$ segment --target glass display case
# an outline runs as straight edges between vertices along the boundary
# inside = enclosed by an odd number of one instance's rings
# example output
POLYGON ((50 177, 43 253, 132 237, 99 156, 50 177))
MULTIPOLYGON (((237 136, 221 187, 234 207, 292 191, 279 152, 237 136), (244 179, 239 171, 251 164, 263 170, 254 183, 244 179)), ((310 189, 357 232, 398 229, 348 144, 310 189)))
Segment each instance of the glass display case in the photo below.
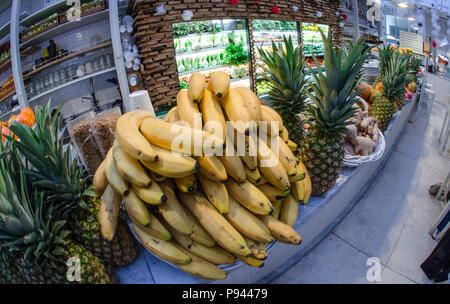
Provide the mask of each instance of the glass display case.
POLYGON ((254 44, 256 49, 255 54, 256 62, 254 62, 255 69, 256 85, 257 95, 260 96, 267 94, 269 89, 266 82, 263 78, 265 68, 265 64, 260 59, 260 55, 256 48, 261 47, 266 50, 272 50, 272 40, 276 43, 283 41, 283 36, 289 37, 290 36, 294 44, 299 44, 299 27, 298 22, 293 21, 271 20, 253 20, 252 23, 254 44))
POLYGON ((181 88, 188 88, 188 81, 192 73, 199 72, 205 74, 207 81, 214 72, 221 71, 227 72, 231 78, 231 87, 240 86, 250 87, 249 70, 249 49, 248 36, 246 24, 244 19, 224 19, 222 20, 217 20, 186 22, 173 24, 173 32, 177 69, 181 88))
POLYGON ((324 60, 324 48, 322 38, 319 31, 319 27, 323 31, 326 36, 328 35, 329 26, 327 25, 308 23, 302 23, 302 32, 303 50, 303 54, 307 63, 314 69, 316 65, 311 55, 315 55, 319 63, 322 67, 324 60))

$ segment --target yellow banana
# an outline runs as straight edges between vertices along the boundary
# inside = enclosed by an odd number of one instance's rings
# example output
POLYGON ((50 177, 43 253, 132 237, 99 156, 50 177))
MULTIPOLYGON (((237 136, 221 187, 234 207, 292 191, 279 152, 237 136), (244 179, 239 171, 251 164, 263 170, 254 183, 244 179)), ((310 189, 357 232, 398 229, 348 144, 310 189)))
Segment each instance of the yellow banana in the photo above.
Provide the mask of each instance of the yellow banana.
POLYGON ((277 143, 274 147, 272 144, 272 140, 268 140, 268 144, 271 149, 278 157, 281 163, 289 176, 295 176, 297 172, 297 159, 293 154, 286 143, 278 136, 277 138, 276 136, 277 143), (278 151, 276 151, 276 145, 278 145, 278 151))
POLYGON ((292 141, 290 140, 289 139, 287 143, 291 151, 293 151, 293 152, 297 150, 298 145, 292 141))
POLYGON ((269 229, 272 236, 277 240, 281 242, 289 244, 298 245, 301 243, 301 238, 295 230, 291 227, 277 219, 271 216, 258 216, 269 229))
POLYGON ((212 74, 208 84, 208 89, 214 93, 218 98, 222 98, 223 97, 228 93, 230 86, 230 77, 227 73, 220 71, 218 71, 212 74))
POLYGON ((270 214, 274 211, 271 203, 269 200, 258 188, 248 181, 246 181, 243 183, 239 184, 232 179, 228 179, 226 183, 226 187, 228 191, 229 195, 242 205, 254 213, 259 214, 270 214))
POLYGON ((180 191, 179 195, 185 206, 189 209, 199 222, 205 229, 215 240, 219 245, 232 253, 247 256, 251 254, 242 236, 235 229, 211 204, 206 197, 199 193, 191 194, 181 193, 180 191))
POLYGON ((291 184, 304 179, 306 176, 306 171, 302 168, 304 168, 303 164, 300 163, 302 162, 299 162, 296 168, 296 174, 293 176, 289 176, 289 181, 291 184))
POLYGON ((98 219, 100 226, 100 230, 102 235, 106 240, 111 241, 114 237, 116 230, 119 214, 120 207, 122 200, 121 195, 114 191, 110 185, 107 186, 101 198, 98 219))
POLYGON ((237 152, 241 159, 247 167, 251 170, 255 170, 257 167, 257 140, 255 135, 254 137, 248 136, 244 136, 243 134, 239 134, 234 129, 234 146, 237 152))
POLYGON ((233 147, 227 147, 228 150, 228 148, 233 149, 233 155, 230 155, 218 156, 219 159, 222 163, 228 175, 235 179, 238 182, 244 182, 246 178, 246 171, 244 167, 244 165, 240 157, 236 155, 236 152, 233 147))
POLYGON ((274 241, 267 227, 254 215, 249 211, 243 207, 231 197, 229 199, 229 212, 225 216, 228 221, 244 236, 250 239, 258 242, 267 243, 274 241))
POLYGON ((172 236, 171 234, 155 215, 150 212, 149 215, 150 215, 151 223, 146 227, 141 225, 136 219, 131 216, 130 215, 131 222, 132 220, 133 227, 138 227, 145 233, 150 236, 163 240, 169 240, 173 237, 172 236))
POLYGON ((183 177, 175 179, 176 186, 179 191, 184 192, 191 193, 196 192, 197 188, 197 178, 195 174, 192 174, 185 177, 183 177))
POLYGON ((132 189, 130 189, 130 193, 127 196, 123 197, 123 203, 126 210, 128 214, 132 217, 140 224, 144 226, 148 226, 151 222, 150 215, 145 203, 140 199, 132 189))
POLYGON ((303 179, 292 184, 292 194, 295 199, 298 202, 303 202, 306 192, 305 183, 303 179))
POLYGON ((284 125, 280 134, 281 139, 287 144, 289 141, 289 133, 285 126, 284 125))
POLYGON ((190 97, 194 103, 198 103, 203 97, 204 92, 206 87, 206 79, 204 74, 200 73, 193 73, 190 78, 189 81, 189 88, 188 92, 190 97))
POLYGON ((280 213, 280 220, 284 223, 292 227, 295 223, 297 219, 298 215, 298 201, 296 201, 290 194, 287 198, 282 201, 280 213))
POLYGON ((109 184, 110 184, 113 189, 121 195, 123 196, 127 196, 129 192, 129 188, 127 184, 120 175, 115 164, 113 157, 113 149, 111 148, 108 152, 104 161, 105 161, 105 174, 109 184))
POLYGON ((134 191, 141 200, 148 204, 153 205, 158 205, 166 202, 167 201, 167 197, 166 196, 163 192, 160 187, 156 182, 152 182, 151 186, 147 187, 140 187, 136 185, 132 184, 132 187, 134 191))
POLYGON ((218 157, 214 156, 200 156, 196 158, 199 164, 199 172, 209 179, 219 182, 224 183, 227 179, 227 173, 224 166, 221 162, 218 157))
POLYGON ((189 237, 198 243, 207 247, 212 247, 216 245, 215 241, 208 233, 198 222, 187 209, 185 212, 187 216, 188 221, 190 224, 192 228, 193 233, 189 235, 189 237))
POLYGON ((261 174, 273 185, 279 189, 283 191, 289 191, 290 189, 289 177, 284 167, 281 163, 277 157, 273 152, 266 144, 263 140, 259 139, 258 142, 259 145, 258 150, 258 167, 261 174))
POLYGON ((237 258, 246 264, 253 267, 263 267, 264 265, 264 261, 251 256, 247 257, 242 256, 238 255, 236 255, 237 258))
POLYGON ((201 116, 198 107, 189 96, 187 89, 181 89, 177 96, 177 104, 179 116, 181 121, 185 121, 189 124, 191 128, 194 128, 202 130, 202 125, 201 116), (197 121, 194 120, 197 119, 197 121))
POLYGON ((246 87, 237 87, 236 89, 243 99, 250 114, 251 119, 256 122, 256 126, 258 123, 261 119, 261 104, 259 100, 253 91, 246 87))
POLYGON ((276 201, 273 201, 272 203, 274 210, 273 214, 272 215, 274 218, 279 219, 280 215, 281 205, 282 207, 282 201, 280 200, 276 201))
POLYGON ((220 101, 220 103, 226 114, 230 122, 233 122, 233 126, 235 130, 239 133, 248 135, 252 120, 249 112, 242 97, 236 90, 232 88, 220 101))
POLYGON ((116 130, 116 138, 121 147, 131 156, 136 159, 152 162, 157 160, 158 158, 151 145, 138 130, 145 119, 154 116, 149 112, 141 110, 136 110, 124 114, 117 119, 116 130))
POLYGON ((106 177, 105 168, 105 160, 103 160, 97 169, 93 178, 93 182, 94 190, 100 198, 105 190, 108 185, 108 181, 106 177))
POLYGON ((116 144, 112 147, 113 151, 113 156, 116 166, 117 170, 124 180, 130 183, 140 187, 145 187, 150 186, 152 182, 151 180, 138 160, 137 160, 125 153, 125 151, 118 145, 120 144, 116 144))
POLYGON ((159 183, 165 181, 166 179, 166 177, 158 174, 150 170, 148 170, 149 173, 152 179, 153 180, 159 183))
POLYGON ((310 176, 306 168, 302 162, 299 162, 299 166, 305 173, 304 185, 305 189, 305 194, 303 198, 302 203, 304 205, 309 201, 311 194, 312 190, 312 186, 310 176))
POLYGON ((264 132, 270 136, 275 136, 279 135, 282 131, 284 127, 282 119, 278 113, 276 111, 269 107, 265 105, 261 105, 261 117, 260 128, 262 128, 264 132), (278 134, 272 134, 272 129, 276 130, 274 129, 277 128, 278 130, 278 134))
POLYGON ((285 192, 284 192, 273 186, 269 184, 266 184, 258 186, 258 189, 263 192, 266 197, 272 202, 273 201, 281 200, 285 198, 290 194, 285 192))
POLYGON ((265 260, 267 257, 267 252, 264 243, 259 243, 252 240, 244 237, 248 246, 252 253, 252 256, 257 259, 261 260, 265 260))
POLYGON ((177 264, 187 264, 191 262, 191 258, 177 247, 173 241, 169 241, 156 238, 149 235, 144 232, 141 228, 136 225, 132 225, 139 239, 146 248, 156 255, 164 260, 177 264))
POLYGON ((253 170, 251 170, 246 167, 245 168, 246 176, 247 180, 251 182, 251 183, 255 185, 259 185, 261 181, 261 176, 259 171, 257 168, 253 170))
POLYGON ((217 135, 221 134, 223 139, 226 140, 226 124, 223 112, 219 102, 216 96, 209 90, 205 90, 203 98, 199 103, 199 106, 201 111, 204 124, 204 130, 210 133, 217 135))
POLYGON ((165 120, 166 121, 172 123, 180 120, 179 114, 178 112, 178 108, 177 106, 173 106, 166 115, 165 120))
POLYGON ((208 199, 221 214, 227 214, 229 210, 229 198, 227 190, 224 184, 216 181, 211 180, 207 178, 200 173, 199 172, 198 178, 202 186, 203 190, 206 195, 208 199))

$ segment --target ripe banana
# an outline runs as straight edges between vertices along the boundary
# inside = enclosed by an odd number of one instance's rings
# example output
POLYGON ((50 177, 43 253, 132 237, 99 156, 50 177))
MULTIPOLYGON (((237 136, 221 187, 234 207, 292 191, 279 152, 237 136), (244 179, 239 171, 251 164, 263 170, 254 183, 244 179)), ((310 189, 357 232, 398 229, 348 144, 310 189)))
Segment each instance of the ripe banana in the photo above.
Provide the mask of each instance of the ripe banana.
POLYGON ((129 188, 127 184, 120 175, 116 167, 113 157, 113 149, 111 148, 108 152, 104 161, 105 161, 105 174, 109 184, 110 184, 113 189, 121 195, 123 196, 127 196, 129 192, 129 188))
POLYGON ((272 151, 277 155, 281 163, 289 176, 295 176, 297 172, 297 159, 293 154, 286 143, 279 136, 276 138, 278 147, 278 151, 276 151, 276 146, 273 146, 271 140, 268 140, 267 142, 272 151))
POLYGON ((149 173, 152 179, 153 180, 159 183, 165 181, 166 179, 166 177, 153 172, 153 171, 148 170, 149 173))
POLYGON ((284 125, 280 134, 281 139, 287 144, 289 141, 289 133, 285 126, 284 125))
POLYGON ((149 212, 145 204, 136 194, 131 188, 130 192, 127 196, 123 197, 123 203, 126 210, 128 214, 132 217, 140 224, 146 227, 146 226, 150 225, 151 221, 149 212))
POLYGON ((206 197, 199 193, 191 194, 181 193, 180 191, 179 195, 185 206, 189 209, 199 222, 205 229, 215 240, 219 245, 232 253, 244 256, 249 256, 251 253, 242 236, 235 229, 211 204, 206 197))
POLYGON ((202 130, 202 122, 200 113, 198 107, 189 96, 188 89, 181 89, 177 96, 177 104, 179 116, 181 121, 185 121, 189 124, 191 128, 194 128, 202 130))
POLYGON ((295 199, 298 202, 303 202, 306 192, 305 183, 303 179, 292 184, 292 194, 295 199))
POLYGON ((253 257, 260 260, 265 260, 267 257, 267 252, 264 243, 259 243, 252 240, 244 237, 250 250, 251 250, 252 254, 253 257))
POLYGON ((281 242, 289 244, 298 245, 301 243, 301 238, 295 230, 291 227, 271 216, 258 216, 269 229, 272 236, 277 240, 281 242))
POLYGON ((304 168, 303 164, 300 163, 302 162, 299 162, 296 168, 296 174, 293 176, 289 176, 289 181, 291 184, 304 179, 306 176, 306 171, 302 168, 304 168))
POLYGON ((280 213, 280 220, 284 223, 292 227, 295 223, 297 219, 299 207, 298 206, 298 200, 297 202, 291 194, 287 198, 282 201, 280 213))
POLYGON ((142 123, 146 118, 154 116, 149 112, 140 110, 136 110, 124 114, 117 119, 116 130, 116 138, 122 148, 131 156, 136 159, 152 162, 157 160, 158 158, 151 145, 139 131, 139 130, 142 123))
POLYGON ((102 235, 106 240, 111 241, 114 237, 117 225, 120 207, 122 200, 121 195, 114 191, 110 185, 107 186, 101 198, 98 219, 100 226, 100 230, 102 235))
POLYGON ((254 215, 249 211, 243 207, 231 197, 229 199, 229 212, 225 216, 228 221, 244 236, 250 239, 258 242, 267 243, 274 241, 267 227, 254 215))
POLYGON ((267 179, 262 175, 261 176, 261 180, 257 185, 257 186, 269 183, 267 179))
POLYGON ((226 183, 226 187, 230 196, 253 213, 267 215, 265 214, 270 214, 274 211, 271 203, 267 197, 255 186, 247 180, 243 183, 239 184, 232 179, 228 179, 226 183))
POLYGON ((233 88, 219 101, 226 114, 230 122, 232 122, 235 130, 239 133, 248 135, 251 124, 252 119, 244 101, 240 94, 233 88))
POLYGON ((247 257, 239 256, 241 255, 236 255, 237 258, 246 264, 253 267, 263 267, 264 265, 264 261, 251 256, 247 257))
POLYGON ((139 239, 146 248, 159 257, 167 261, 177 264, 187 264, 191 262, 191 258, 177 247, 173 241, 168 241, 159 239, 151 236, 146 233, 141 228, 136 225, 132 225, 139 239))
POLYGON ((200 73, 194 73, 190 76, 189 83, 189 88, 188 92, 190 97, 194 103, 198 103, 203 97, 204 92, 206 87, 206 79, 204 74, 200 73))
POLYGON ((209 280, 219 280, 226 279, 227 273, 213 264, 191 253, 177 244, 175 244, 179 250, 183 252, 191 258, 191 263, 183 265, 178 264, 174 265, 185 272, 195 276, 201 278, 209 280))
POLYGON ((192 174, 185 177, 174 179, 178 190, 182 192, 192 193, 197 191, 197 179, 195 174, 192 174))
POLYGON ((112 148, 113 150, 113 156, 116 166, 117 170, 124 180, 132 184, 142 187, 150 186, 152 182, 151 180, 138 160, 137 160, 125 153, 125 151, 121 148, 119 144, 114 144, 112 148))
POLYGON ((193 154, 199 155, 203 150, 204 142, 210 144, 211 149, 225 149, 225 140, 201 130, 192 128, 174 123, 170 123, 160 119, 149 117, 144 120, 140 129, 145 138, 152 144, 161 148, 171 151, 183 153, 192 155, 193 154))
POLYGON ((303 198, 302 204, 305 205, 309 200, 311 195, 312 189, 311 179, 309 174, 305 166, 302 162, 299 162, 299 166, 305 173, 305 177, 304 181, 305 187, 305 194, 303 198))
POLYGON ((246 176, 247 180, 251 182, 251 183, 255 185, 259 185, 261 181, 261 176, 259 170, 256 168, 255 170, 251 170, 246 167, 245 168, 246 176))
POLYGON ((222 163, 226 170, 227 174, 233 178, 238 182, 240 183, 245 181, 246 177, 246 171, 244 167, 244 165, 240 157, 236 155, 236 152, 233 147, 227 147, 228 150, 228 148, 233 149, 234 154, 230 155, 218 156, 219 159, 222 163))
POLYGON ((266 144, 262 139, 258 139, 258 159, 259 165, 258 167, 261 174, 273 185, 282 191, 286 191, 290 190, 289 178, 287 173, 284 167, 281 163, 277 157, 273 152, 266 144))
POLYGON ((272 203, 274 210, 273 214, 271 216, 277 219, 279 219, 280 215, 281 205, 282 207, 282 201, 280 200, 276 201, 273 201, 272 203))
POLYGON ((269 184, 266 184, 258 186, 258 189, 262 191, 264 194, 271 202, 284 199, 287 197, 288 197, 289 193, 284 192, 273 186, 269 184))
POLYGON ((252 90, 246 87, 237 87, 236 89, 243 99, 253 121, 255 121, 258 125, 258 123, 261 119, 261 104, 259 100, 252 90))
POLYGON ((217 265, 226 264, 232 264, 236 261, 233 255, 232 255, 222 248, 217 246, 211 247, 207 247, 200 244, 194 241, 189 237, 177 231, 172 228, 168 227, 175 241, 185 249, 190 252, 207 261, 217 265))
POLYGON ((105 190, 108 185, 108 181, 106 177, 105 168, 105 160, 103 160, 97 169, 93 178, 93 182, 94 190, 100 198, 105 190))
POLYGON ((234 129, 234 145, 237 153, 241 158, 245 165, 251 170, 255 170, 257 167, 257 140, 256 136, 253 137, 249 136, 245 136, 242 134, 238 134, 234 129))
POLYGON ((177 106, 173 106, 166 115, 165 120, 166 121, 172 123, 180 120, 179 114, 178 112, 178 108, 177 106))
POLYGON ((282 118, 280 116, 276 111, 269 107, 264 105, 261 105, 261 121, 259 126, 263 126, 264 130, 268 135, 273 136, 279 135, 282 131, 284 127, 282 118), (274 128, 277 127, 278 129, 278 134, 272 134, 272 128, 274 128), (261 122, 265 122, 267 123, 263 124, 261 122))
POLYGON ((169 240, 173 237, 172 236, 171 234, 155 215, 150 212, 149 214, 150 216, 151 222, 149 226, 145 227, 141 225, 138 221, 131 216, 130 215, 131 222, 132 220, 133 227, 138 227, 145 233, 150 236, 163 240, 169 240))
POLYGON ((147 187, 140 187, 136 185, 132 184, 132 188, 139 198, 146 203, 152 205, 158 205, 166 202, 167 201, 167 197, 163 192, 160 187, 156 182, 152 182, 151 186, 147 187))
POLYGON ((159 160, 156 162, 151 162, 141 161, 141 163, 151 171, 160 175, 167 177, 175 178, 179 178, 191 175, 197 172, 199 168, 199 164, 194 158, 187 156, 181 155, 177 155, 169 151, 155 146, 154 149, 159 154, 159 160))
POLYGON ((193 232, 193 224, 188 217, 187 213, 179 202, 175 193, 172 186, 167 182, 165 182, 160 185, 162 190, 165 194, 168 200, 163 204, 158 206, 158 210, 164 220, 174 229, 185 235, 191 235, 193 232))
POLYGON ((208 85, 208 89, 214 93, 218 98, 222 98, 223 97, 228 93, 230 86, 230 77, 227 73, 220 71, 216 71, 218 72, 213 73, 209 81, 208 85))
POLYGON ((199 164, 199 172, 209 179, 219 182, 224 183, 227 179, 227 173, 224 166, 221 162, 218 157, 214 156, 200 156, 196 158, 199 164))
POLYGON ((192 227, 193 232, 189 237, 198 243, 207 247, 212 247, 216 245, 215 241, 208 233, 198 222, 187 209, 185 212, 187 216, 188 221, 192 227))
POLYGON ((219 102, 216 96, 209 90, 205 90, 203 98, 199 103, 200 108, 204 124, 204 129, 208 132, 217 136, 221 134, 223 139, 226 139, 226 124, 223 112, 219 102))
POLYGON ((297 150, 298 145, 292 141, 290 140, 289 139, 287 143, 291 151, 293 151, 293 152, 297 150))
POLYGON ((208 199, 221 214, 227 214, 229 210, 229 198, 228 193, 224 184, 216 181, 211 180, 207 178, 200 173, 199 172, 198 178, 202 186, 203 190, 206 195, 208 199))

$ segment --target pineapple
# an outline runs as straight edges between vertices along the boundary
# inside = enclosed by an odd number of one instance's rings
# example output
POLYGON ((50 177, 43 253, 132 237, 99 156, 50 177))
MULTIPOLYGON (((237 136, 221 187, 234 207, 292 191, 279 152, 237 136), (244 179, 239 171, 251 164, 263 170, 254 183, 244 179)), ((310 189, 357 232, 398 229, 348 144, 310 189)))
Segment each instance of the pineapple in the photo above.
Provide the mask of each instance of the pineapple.
POLYGON ((347 125, 355 123, 348 120, 356 114, 355 98, 358 94, 356 87, 359 82, 363 63, 367 57, 368 49, 361 38, 356 44, 351 46, 348 52, 341 50, 336 54, 333 49, 330 30, 327 39, 321 30, 325 53, 325 74, 318 63, 317 58, 313 57, 318 69, 318 76, 310 68, 315 82, 310 84, 313 92, 307 90, 307 94, 313 103, 307 111, 312 128, 306 136, 300 149, 301 160, 307 168, 311 178, 312 186, 312 195, 320 195, 328 191, 335 183, 341 169, 345 153, 345 144, 343 136, 347 125))
POLYGON ((389 62, 395 51, 395 49, 394 48, 383 45, 382 48, 378 47, 379 55, 379 60, 378 58, 379 64, 379 73, 373 85, 374 87, 381 81, 389 62))
POLYGON ((137 256, 139 248, 134 238, 123 221, 119 220, 117 232, 115 238, 110 242, 104 239, 101 235, 98 219, 99 205, 99 199, 88 182, 85 171, 78 167, 76 159, 72 164, 69 159, 70 148, 64 151, 61 133, 59 129, 61 119, 59 111, 52 117, 50 103, 42 109, 36 109, 36 122, 35 131, 27 127, 15 123, 10 128, 13 133, 17 135, 20 140, 16 144, 19 151, 35 167, 27 173, 33 177, 33 185, 39 187, 43 192, 47 202, 54 204, 58 212, 59 219, 67 220, 71 225, 75 240, 92 252, 103 261, 119 266, 125 266, 134 261, 137 256))
POLYGON ((303 137, 303 123, 299 116, 306 108, 306 94, 304 89, 306 82, 304 71, 305 66, 300 55, 300 47, 294 47, 291 37, 287 38, 283 35, 284 45, 284 49, 280 42, 278 48, 272 40, 272 52, 266 51, 262 48, 258 49, 263 62, 267 65, 265 80, 268 81, 270 87, 269 96, 269 100, 271 105, 281 116, 291 138, 295 142, 299 145, 303 137))
POLYGON ((56 219, 56 210, 53 205, 45 203, 43 194, 36 189, 31 193, 32 183, 29 176, 25 176, 24 168, 19 155, 10 142, 9 149, 5 150, 2 145, 3 157, 0 161, 0 252, 1 256, 0 269, 0 279, 6 283, 30 283, 34 284, 63 283, 69 282, 67 277, 68 269, 66 264, 69 258, 78 257, 80 269, 80 279, 73 283, 110 283, 111 281, 105 269, 100 260, 87 250, 69 239, 70 231, 65 229, 66 221, 56 219))

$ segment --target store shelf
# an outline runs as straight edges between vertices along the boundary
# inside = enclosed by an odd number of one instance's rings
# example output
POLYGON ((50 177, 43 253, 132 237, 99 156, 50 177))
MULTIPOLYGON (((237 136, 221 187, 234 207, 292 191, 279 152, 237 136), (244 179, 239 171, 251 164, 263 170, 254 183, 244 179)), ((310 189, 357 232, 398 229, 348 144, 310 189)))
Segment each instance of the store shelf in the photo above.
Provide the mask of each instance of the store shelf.
POLYGON ((80 56, 84 54, 98 50, 104 48, 110 47, 113 43, 110 41, 108 42, 93 46, 94 47, 87 48, 78 52, 72 53, 52 61, 40 67, 35 70, 23 75, 23 78, 26 79, 37 73, 38 73, 53 66, 70 59, 76 57, 80 56))
POLYGON ((204 68, 192 70, 179 73, 179 76, 182 76, 192 74, 192 73, 204 71, 217 69, 220 68, 228 67, 228 65, 219 65, 215 66, 207 67, 204 68))
MULTIPOLYGON (((0 28, 0 39, 1 39, 6 36, 6 35, 10 33, 10 21, 4 25, 0 28)), ((29 13, 25 11, 24 11, 20 14, 19 19, 21 19, 25 18, 29 16, 29 13)))
POLYGON ((217 47, 209 48, 195 50, 191 51, 185 52, 176 53, 176 56, 179 57, 187 55, 198 54, 208 52, 212 52, 218 50, 223 50, 227 47, 225 46, 221 46, 217 47))
POLYGON ((312 53, 314 54, 307 53, 309 54, 304 54, 303 57, 312 57, 313 54, 315 56, 318 57, 324 56, 324 53, 312 53))
POLYGON ((11 92, 0 99, 0 103, 4 101, 15 94, 17 93, 15 92, 17 91, 13 90, 11 92))
POLYGON ((240 81, 249 79, 249 76, 245 76, 245 77, 233 79, 230 80, 230 83, 232 83, 240 81))
POLYGON ((42 9, 23 19, 19 24, 26 27, 30 27, 35 24, 45 19, 49 16, 55 13, 58 13, 68 8, 66 0, 61 0, 51 6, 42 9))
POLYGON ((83 17, 82 17, 80 21, 67 22, 42 33, 31 39, 21 44, 21 46, 27 46, 32 44, 36 44, 44 42, 61 34, 76 28, 83 26, 102 20, 108 19, 109 13, 108 9, 83 17))
POLYGON ((32 97, 27 101, 31 102, 49 94, 56 91, 68 86, 72 85, 81 81, 87 80, 87 79, 99 76, 100 75, 115 71, 117 69, 114 67, 106 69, 87 75, 84 76, 65 83, 57 87, 55 87, 49 90, 32 97))
POLYGON ((190 34, 185 36, 174 38, 174 40, 178 40, 183 39, 193 38, 201 36, 204 37, 214 35, 229 34, 233 32, 236 34, 239 33, 246 33, 246 30, 235 30, 233 31, 229 30, 225 30, 227 31, 222 31, 214 33, 208 33, 194 34, 190 34))

